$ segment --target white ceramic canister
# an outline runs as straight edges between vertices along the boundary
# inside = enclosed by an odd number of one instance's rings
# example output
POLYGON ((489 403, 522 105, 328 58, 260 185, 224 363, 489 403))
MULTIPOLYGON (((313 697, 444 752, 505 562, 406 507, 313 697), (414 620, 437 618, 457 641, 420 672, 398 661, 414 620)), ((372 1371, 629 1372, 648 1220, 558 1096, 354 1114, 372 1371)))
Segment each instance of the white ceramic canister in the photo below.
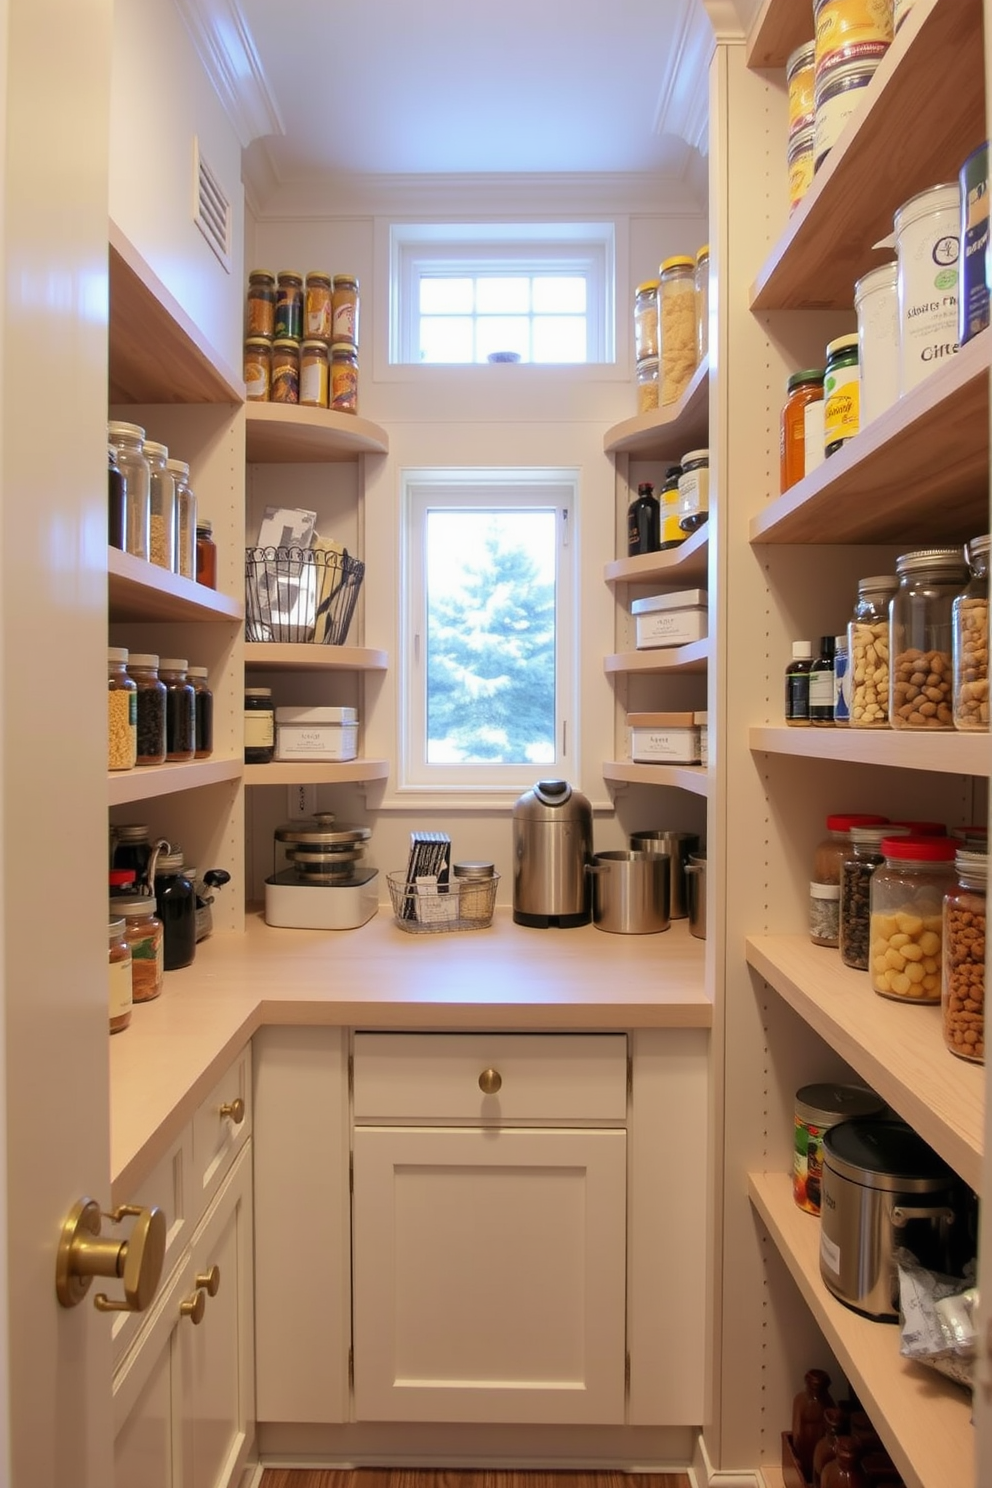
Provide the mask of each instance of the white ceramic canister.
POLYGON ((856 282, 854 302, 858 320, 859 360, 861 371, 861 423, 862 427, 895 404, 899 396, 899 317, 896 261, 892 261, 870 271, 856 282))
POLYGON ((895 212, 894 222, 897 257, 900 340, 900 395, 905 394, 951 358, 958 351, 958 320, 960 189, 957 182, 939 185, 913 196, 895 212))

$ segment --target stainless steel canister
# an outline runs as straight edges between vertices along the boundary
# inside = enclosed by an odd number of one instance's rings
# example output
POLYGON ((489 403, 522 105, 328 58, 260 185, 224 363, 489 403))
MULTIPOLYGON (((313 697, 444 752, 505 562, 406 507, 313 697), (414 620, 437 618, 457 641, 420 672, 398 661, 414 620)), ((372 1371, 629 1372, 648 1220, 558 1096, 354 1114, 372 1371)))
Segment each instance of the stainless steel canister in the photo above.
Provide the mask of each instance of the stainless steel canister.
POLYGON ((590 917, 588 879, 584 868, 592 855, 592 809, 589 800, 563 780, 542 780, 517 800, 513 809, 513 917, 516 924, 542 928, 553 926, 566 928, 587 924, 590 917))
POLYGON ((699 835, 689 832, 657 830, 635 832, 631 834, 629 844, 631 851, 666 854, 671 858, 669 913, 670 919, 685 918, 688 912, 688 902, 685 869, 691 855, 699 848, 699 835))
POLYGON ((686 894, 690 932, 695 938, 706 939, 706 852, 705 848, 690 854, 690 861, 685 865, 686 885, 686 894))
POLYGON ((586 870, 592 879, 592 916, 594 925, 603 931, 633 934, 655 933, 669 929, 669 857, 665 854, 619 851, 607 851, 595 855, 586 870))

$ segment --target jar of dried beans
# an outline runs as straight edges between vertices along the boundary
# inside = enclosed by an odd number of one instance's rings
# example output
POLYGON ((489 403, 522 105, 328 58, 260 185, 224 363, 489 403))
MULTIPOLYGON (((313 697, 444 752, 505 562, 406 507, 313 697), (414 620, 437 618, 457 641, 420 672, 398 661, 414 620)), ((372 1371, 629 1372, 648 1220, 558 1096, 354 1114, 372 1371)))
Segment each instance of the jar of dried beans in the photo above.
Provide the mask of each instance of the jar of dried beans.
POLYGON ((850 841, 843 853, 840 868, 839 945, 841 960, 850 968, 867 971, 869 966, 870 919, 870 883, 875 870, 885 862, 880 845, 884 837, 909 836, 909 829, 885 825, 853 827, 850 832, 850 841))
POLYGON ((186 762, 195 758, 195 696, 194 689, 187 676, 187 659, 163 657, 159 664, 159 675, 165 687, 166 747, 166 759, 171 762, 186 762))
POLYGON ((859 579, 858 595, 852 618, 847 627, 850 677, 850 726, 857 728, 880 728, 888 726, 889 672, 889 603, 899 585, 896 575, 877 575, 859 579))
POLYGON ((885 997, 922 1003, 939 1003, 941 999, 943 900, 952 883, 956 846, 951 838, 884 837, 880 843, 885 862, 874 871, 870 885, 870 925, 869 970, 874 991, 885 997))
POLYGON ((989 690, 988 672, 989 608, 988 597, 989 553, 992 537, 984 535, 972 540, 966 547, 972 577, 952 604, 953 707, 954 727, 964 731, 987 731, 989 727, 989 690))
POLYGON ((839 939, 839 909, 841 864, 845 851, 850 843, 850 833, 855 826, 885 825, 885 817, 868 814, 831 814, 826 817, 827 836, 817 844, 814 852, 810 885, 810 938, 816 944, 837 947, 839 939))
POLYGON ((166 687, 158 676, 159 658, 157 654, 132 653, 128 662, 128 674, 136 687, 137 742, 137 763, 146 766, 163 764, 166 758, 166 687))
POLYGON ((962 547, 935 547, 904 554, 897 559, 896 569, 900 584, 890 604, 890 632, 891 658, 889 700, 889 719, 891 727, 909 730, 953 729, 952 684, 952 610, 954 600, 969 575, 962 547))
POLYGON ((108 770, 130 769, 135 765, 137 754, 137 696, 135 683, 127 674, 128 652, 126 648, 108 647, 108 770))
POLYGON ((958 883, 945 894, 943 906, 943 955, 942 1020, 945 1042, 952 1053, 975 1062, 984 1062, 984 996, 986 897, 988 860, 985 854, 958 850, 955 861, 958 883))
POLYGON ((661 264, 659 277, 660 351, 659 404, 663 406, 678 401, 691 380, 696 364, 696 324, 695 261, 688 257, 671 257, 661 264))

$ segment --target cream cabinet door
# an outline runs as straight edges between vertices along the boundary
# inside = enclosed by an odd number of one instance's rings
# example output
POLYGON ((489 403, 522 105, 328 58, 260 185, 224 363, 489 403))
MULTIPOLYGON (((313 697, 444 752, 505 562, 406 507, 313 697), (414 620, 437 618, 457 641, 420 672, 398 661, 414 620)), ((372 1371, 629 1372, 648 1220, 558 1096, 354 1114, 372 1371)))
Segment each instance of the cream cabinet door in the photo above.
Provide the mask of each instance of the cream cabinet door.
POLYGON ((183 1332, 191 1329, 191 1321, 180 1312, 181 1303, 190 1292, 193 1268, 188 1255, 168 1280, 137 1339, 122 1360, 114 1376, 114 1488, 182 1488, 189 1443, 177 1405, 182 1396, 179 1341, 183 1332))
POLYGON ((623 1424, 625 1404, 625 1287, 626 1133, 619 1130, 389 1128, 357 1128, 354 1139, 354 1401, 357 1420, 623 1424))

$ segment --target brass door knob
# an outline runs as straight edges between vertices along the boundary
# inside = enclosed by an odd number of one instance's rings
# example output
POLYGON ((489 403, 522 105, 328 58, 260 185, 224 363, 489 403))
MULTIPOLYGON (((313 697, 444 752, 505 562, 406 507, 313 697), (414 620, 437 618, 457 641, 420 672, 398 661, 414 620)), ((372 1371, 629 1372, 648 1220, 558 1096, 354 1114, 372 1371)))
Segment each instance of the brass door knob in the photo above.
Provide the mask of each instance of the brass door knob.
POLYGON ((480 1074, 478 1083, 481 1091, 487 1095, 496 1094, 502 1087, 502 1078, 498 1071, 492 1068, 487 1068, 480 1074))
POLYGON ((206 1303, 206 1293, 199 1287, 190 1298, 183 1300, 180 1304, 180 1312, 182 1316, 188 1317, 194 1326, 198 1326, 202 1321, 204 1316, 206 1303))
POLYGON ((222 1104, 219 1110, 220 1117, 229 1117, 235 1127, 243 1122, 245 1115, 245 1103, 241 1097, 236 1097, 233 1101, 222 1104))
POLYGON ((210 1297, 217 1296, 220 1284, 220 1270, 218 1265, 214 1264, 207 1273, 198 1274, 195 1279, 195 1285, 205 1290, 210 1297))
POLYGON ((124 1286, 124 1300, 112 1300, 102 1293, 95 1295, 94 1304, 101 1311, 145 1311, 149 1305, 160 1281, 166 1246, 166 1222, 163 1210, 125 1204, 104 1217, 96 1201, 85 1198, 76 1203, 63 1225, 57 1253, 56 1289, 59 1302, 66 1307, 75 1306, 84 1298, 94 1276, 121 1278, 124 1286), (101 1220, 105 1217, 118 1226, 126 1216, 136 1221, 125 1239, 101 1237, 101 1220))

